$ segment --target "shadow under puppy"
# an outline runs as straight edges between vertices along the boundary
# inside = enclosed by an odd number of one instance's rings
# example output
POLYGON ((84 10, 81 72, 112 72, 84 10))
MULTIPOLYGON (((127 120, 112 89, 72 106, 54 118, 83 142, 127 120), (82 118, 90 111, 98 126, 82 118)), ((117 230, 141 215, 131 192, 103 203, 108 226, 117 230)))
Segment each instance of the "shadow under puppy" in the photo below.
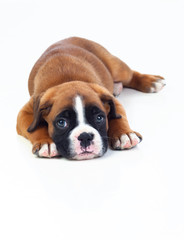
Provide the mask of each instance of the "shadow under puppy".
POLYGON ((107 150, 109 144, 115 150, 129 149, 137 145, 142 139, 141 135, 130 128, 126 115, 125 110, 115 97, 121 93, 123 86, 135 89, 144 92, 157 92, 164 87, 163 77, 159 76, 143 74, 133 71, 122 61, 108 52, 105 48, 95 42, 80 38, 74 37, 57 42, 49 47, 38 60, 35 64, 30 74, 28 83, 30 96, 30 99, 20 111, 17 119, 17 133, 30 140, 33 145, 33 153, 41 157, 51 157, 62 156, 67 158, 76 160, 89 159, 102 156, 107 150))

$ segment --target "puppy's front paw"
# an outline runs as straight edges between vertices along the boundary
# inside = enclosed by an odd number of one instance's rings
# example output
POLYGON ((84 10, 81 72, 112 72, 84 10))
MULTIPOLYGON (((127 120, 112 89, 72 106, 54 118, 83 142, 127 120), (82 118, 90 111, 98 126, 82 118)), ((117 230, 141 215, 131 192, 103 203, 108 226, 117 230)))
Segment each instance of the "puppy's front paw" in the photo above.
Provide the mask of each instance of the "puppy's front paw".
POLYGON ((123 134, 119 137, 112 139, 111 140, 111 146, 114 150, 118 150, 129 149, 134 147, 142 141, 142 136, 138 133, 133 132, 131 133, 123 134))
POLYGON ((42 143, 38 143, 34 145, 32 151, 35 154, 39 157, 48 158, 56 157, 60 155, 59 154, 56 147, 55 143, 46 143, 40 144, 42 143))

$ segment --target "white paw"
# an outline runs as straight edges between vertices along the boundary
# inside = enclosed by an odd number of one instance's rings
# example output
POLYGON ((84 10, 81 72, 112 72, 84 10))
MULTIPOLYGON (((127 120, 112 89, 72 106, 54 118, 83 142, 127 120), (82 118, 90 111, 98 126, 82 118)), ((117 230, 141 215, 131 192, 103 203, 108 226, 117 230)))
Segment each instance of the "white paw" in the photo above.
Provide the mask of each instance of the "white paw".
POLYGON ((129 149, 136 146, 137 144, 141 142, 141 139, 134 133, 130 133, 129 135, 125 134, 121 135, 121 137, 113 143, 113 147, 112 145, 113 149, 119 150, 128 149, 129 149))
POLYGON ((160 91, 166 84, 165 84, 163 79, 160 79, 156 80, 156 81, 152 83, 152 87, 150 89, 150 93, 156 93, 160 91))
POLYGON ((113 92, 114 96, 119 96, 123 89, 123 84, 120 82, 116 82, 118 83, 114 83, 114 88, 113 92))
POLYGON ((48 143, 44 144, 43 144, 41 148, 37 153, 38 156, 41 157, 50 158, 54 157, 59 156, 59 154, 56 148, 56 147, 55 143, 47 144, 48 143))

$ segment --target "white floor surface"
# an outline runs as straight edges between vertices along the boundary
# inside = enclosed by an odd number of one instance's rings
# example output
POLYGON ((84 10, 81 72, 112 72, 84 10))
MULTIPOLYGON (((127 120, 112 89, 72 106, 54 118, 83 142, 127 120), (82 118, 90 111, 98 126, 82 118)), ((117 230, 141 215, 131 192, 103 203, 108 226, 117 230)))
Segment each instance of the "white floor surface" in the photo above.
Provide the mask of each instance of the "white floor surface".
POLYGON ((184 2, 179 0, 131 1, 75 1, 7 0, 0 0, 0 127, 0 239, 38 240, 42 239, 63 240, 83 239, 94 240, 110 239, 117 240, 184 240, 184 156, 183 152, 184 138, 184 38, 184 2), (165 77, 167 85, 162 91, 156 94, 145 94, 129 89, 125 89, 119 99, 126 110, 131 127, 143 135, 143 141, 138 147, 127 151, 108 151, 102 158, 84 161, 71 161, 64 159, 39 159, 31 154, 31 143, 16 134, 16 117, 19 110, 29 98, 27 87, 27 79, 32 66, 41 54, 50 44, 70 36, 78 36, 88 38, 102 44, 111 52, 126 62, 131 68, 144 73, 160 74, 165 77))

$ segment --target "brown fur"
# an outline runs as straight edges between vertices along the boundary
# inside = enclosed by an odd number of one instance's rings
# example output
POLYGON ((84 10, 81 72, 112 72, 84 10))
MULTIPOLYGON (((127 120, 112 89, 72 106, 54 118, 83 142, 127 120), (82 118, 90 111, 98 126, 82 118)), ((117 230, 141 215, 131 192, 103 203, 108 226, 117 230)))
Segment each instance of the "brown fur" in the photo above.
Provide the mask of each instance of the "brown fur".
MULTIPOLYGON (((124 133, 128 134, 133 132, 130 127, 124 110, 121 104, 113 97, 113 86, 114 82, 122 82, 124 87, 130 87, 144 92, 148 92, 154 80, 163 77, 142 74, 133 71, 123 62, 109 53, 109 52, 97 43, 84 39, 75 37, 60 41, 48 48, 35 64, 30 74, 28 85, 29 86, 30 100, 21 110, 18 115, 17 122, 17 132, 31 141, 33 145, 33 152, 39 150, 42 144, 46 143, 50 144, 52 141, 51 137, 53 132, 52 122, 57 114, 66 107, 72 105, 73 98, 77 93, 83 96, 85 104, 94 103, 98 105, 108 115, 110 108, 108 101, 112 101, 115 106, 117 117, 119 113, 123 118, 110 119, 107 125, 110 144, 124 133), (42 124, 41 119, 45 119, 48 124, 48 127, 42 124)), ((140 133, 135 133, 140 137, 140 133)))

